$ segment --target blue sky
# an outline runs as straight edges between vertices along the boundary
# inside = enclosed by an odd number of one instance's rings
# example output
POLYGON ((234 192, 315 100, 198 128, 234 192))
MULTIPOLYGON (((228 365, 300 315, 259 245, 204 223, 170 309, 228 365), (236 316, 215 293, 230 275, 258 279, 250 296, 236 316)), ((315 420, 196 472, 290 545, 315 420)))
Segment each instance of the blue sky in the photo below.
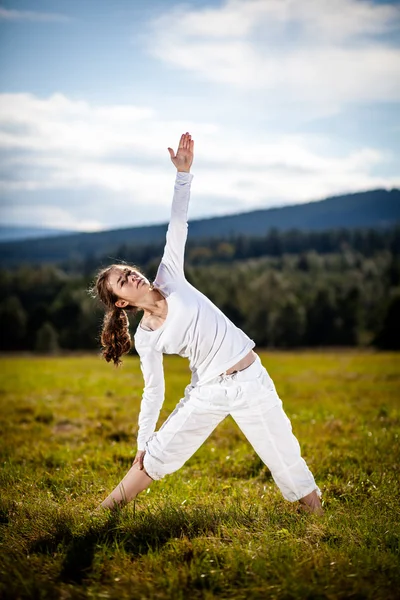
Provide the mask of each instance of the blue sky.
POLYGON ((4 0, 0 4, 0 206, 2 223, 91 230, 160 222, 168 219, 174 173, 166 147, 175 146, 182 131, 190 130, 196 143, 191 218, 315 200, 341 193, 400 185, 400 3, 367 0, 189 0, 185 2, 120 0, 4 0))

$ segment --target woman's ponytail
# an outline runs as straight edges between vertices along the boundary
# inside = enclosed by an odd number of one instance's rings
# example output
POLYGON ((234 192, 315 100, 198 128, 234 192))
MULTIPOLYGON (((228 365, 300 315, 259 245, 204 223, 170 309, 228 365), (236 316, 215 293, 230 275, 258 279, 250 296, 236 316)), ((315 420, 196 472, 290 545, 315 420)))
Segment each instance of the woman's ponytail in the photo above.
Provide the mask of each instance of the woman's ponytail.
POLYGON ((120 308, 115 307, 105 313, 101 335, 102 352, 103 356, 107 362, 113 361, 115 366, 119 366, 122 362, 120 359, 121 356, 129 352, 131 348, 131 338, 129 330, 129 321, 126 311, 120 308))

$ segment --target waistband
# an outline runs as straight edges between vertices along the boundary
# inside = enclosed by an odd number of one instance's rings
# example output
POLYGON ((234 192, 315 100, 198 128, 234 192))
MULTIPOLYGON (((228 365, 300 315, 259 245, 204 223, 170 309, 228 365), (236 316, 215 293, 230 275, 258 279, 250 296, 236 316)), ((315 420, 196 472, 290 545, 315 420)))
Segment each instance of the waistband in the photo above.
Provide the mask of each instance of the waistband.
POLYGON ((246 367, 245 367, 242 369, 237 370, 232 373, 228 374, 227 371, 226 371, 220 374, 222 375, 225 376, 233 375, 237 375, 235 374, 240 373, 246 371, 251 368, 254 364, 256 362, 260 363, 261 362, 259 357, 258 355, 254 353, 255 355, 255 359, 251 364, 246 367))
POLYGON ((205 384, 203 385, 210 385, 218 383, 234 381, 250 381, 259 375, 260 371, 263 367, 260 357, 257 354, 253 363, 247 367, 239 371, 235 371, 234 373, 230 374, 223 373, 205 384))

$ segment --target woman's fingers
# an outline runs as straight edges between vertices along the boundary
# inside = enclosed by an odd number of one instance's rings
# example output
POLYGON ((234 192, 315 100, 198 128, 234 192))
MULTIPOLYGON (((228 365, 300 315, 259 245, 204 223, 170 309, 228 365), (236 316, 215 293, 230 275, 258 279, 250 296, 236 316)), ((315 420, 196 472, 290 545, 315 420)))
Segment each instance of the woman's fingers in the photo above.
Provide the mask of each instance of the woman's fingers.
POLYGON ((139 468, 142 469, 143 467, 143 460, 145 452, 146 451, 138 451, 136 455, 132 464, 132 467, 136 465, 137 464, 139 464, 139 468))
POLYGON ((143 467, 143 463, 145 452, 146 451, 139 451, 136 455, 134 460, 132 464, 132 468, 133 467, 136 465, 138 465, 139 470, 143 470, 144 466, 143 467))
POLYGON ((145 453, 146 452, 142 452, 139 456, 138 454, 138 459, 137 461, 139 470, 143 470, 143 461, 145 453))
POLYGON ((179 149, 189 149, 191 136, 187 131, 186 133, 181 136, 179 144, 179 149))

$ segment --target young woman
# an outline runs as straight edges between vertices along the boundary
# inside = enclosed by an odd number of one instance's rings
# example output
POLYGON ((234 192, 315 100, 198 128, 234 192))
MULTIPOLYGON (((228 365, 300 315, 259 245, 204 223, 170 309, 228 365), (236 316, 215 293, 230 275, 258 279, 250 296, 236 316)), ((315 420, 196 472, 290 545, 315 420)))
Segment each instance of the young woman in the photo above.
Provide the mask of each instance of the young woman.
POLYGON ((97 294, 107 308, 101 340, 105 359, 119 365, 121 355, 131 347, 126 310, 143 310, 143 316, 135 334, 135 346, 138 353, 145 384, 139 418, 137 453, 130 471, 102 503, 102 507, 111 508, 129 502, 156 480, 179 469, 195 452, 224 418, 230 414, 271 472, 284 497, 290 501, 299 501, 306 510, 322 514, 319 488, 301 455, 299 446, 271 379, 254 350, 254 342, 231 322, 210 300, 188 283, 184 274, 184 252, 187 235, 187 214, 192 176, 190 170, 192 164, 194 143, 188 132, 181 136, 176 154, 169 147, 170 158, 177 170, 171 214, 164 253, 153 284, 137 269, 114 264, 99 273, 96 283, 97 294), (184 397, 160 429, 154 434, 155 427, 164 398, 163 354, 176 354, 189 358, 192 374, 191 383, 185 389, 184 397))

